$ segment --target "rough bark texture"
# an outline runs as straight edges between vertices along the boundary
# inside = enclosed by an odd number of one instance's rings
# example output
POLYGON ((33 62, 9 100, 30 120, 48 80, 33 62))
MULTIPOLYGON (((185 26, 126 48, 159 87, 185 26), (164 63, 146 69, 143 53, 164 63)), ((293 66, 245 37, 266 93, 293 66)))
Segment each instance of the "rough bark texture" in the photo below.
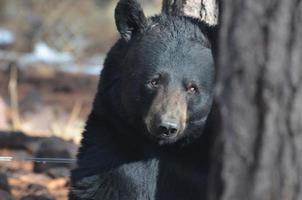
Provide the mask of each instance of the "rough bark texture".
POLYGON ((216 3, 216 0, 164 0, 163 3, 162 11, 173 15, 185 15, 194 16, 192 17, 200 18, 210 24, 216 24, 218 19, 218 7, 216 3))
POLYGON ((221 108, 223 122, 221 135, 223 144, 222 153, 222 165, 221 178, 223 189, 220 196, 212 199, 236 200, 302 200, 302 36, 302 0, 276 0, 272 1, 264 0, 229 0, 223 4, 222 8, 220 38, 219 65, 219 101, 221 108))
MULTIPOLYGON (((216 155, 221 159, 215 159, 213 168, 215 172, 212 177, 209 195, 209 199, 234 200, 302 200, 302 194, 302 0, 229 0, 222 2, 220 21, 220 29, 218 63, 218 77, 217 96, 222 116, 220 143, 216 148, 216 155)), ((163 10, 173 14, 186 14, 196 16, 197 10, 185 13, 192 8, 192 4, 196 4, 195 9, 202 10, 197 1, 165 0, 163 10)))

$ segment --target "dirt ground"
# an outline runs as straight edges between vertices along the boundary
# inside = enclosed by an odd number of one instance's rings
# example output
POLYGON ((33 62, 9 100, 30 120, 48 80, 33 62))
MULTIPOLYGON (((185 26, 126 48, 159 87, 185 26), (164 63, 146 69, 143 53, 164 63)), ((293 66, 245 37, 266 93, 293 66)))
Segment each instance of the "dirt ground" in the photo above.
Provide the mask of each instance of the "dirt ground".
MULTIPOLYGON (((8 193, 11 199, 34 200, 42 199, 49 200, 67 200, 67 197, 69 185, 69 176, 61 177, 57 177, 53 178, 46 173, 33 173, 34 164, 31 162, 27 162, 13 161, 11 162, 4 162, 0 164, 0 172, 6 176, 8 181, 6 190, 0 185, 0 200, 7 200, 10 198, 1 197, 1 191, 4 192, 6 191, 8 193)), ((9 155, 26 157, 24 156, 31 156, 28 152, 19 150, 14 150, 2 149, 0 152, 0 156, 5 156, 9 155)))
MULTIPOLYGON (((90 111, 99 78, 97 76, 81 74, 60 72, 43 67, 41 71, 39 68, 29 68, 25 71, 18 69, 17 71, 16 86, 13 92, 11 85, 13 76, 12 68, 0 69, 0 97, 4 106, 5 114, 2 113, 2 127, 0 127, 0 156, 12 156, 20 158, 31 157, 60 157, 75 158, 77 147, 86 118, 90 111), (26 134, 20 138, 11 138, 9 132, 14 130, 21 131, 26 134), (17 110, 14 106, 14 98, 17 98, 17 110), (50 145, 45 145, 44 141, 50 141, 50 145), (59 140, 60 145, 56 146, 57 140, 59 140), (18 118, 16 120, 16 109, 18 118), (2 132, 9 133, 6 135, 2 132), (15 122, 19 120, 19 124, 15 122)), ((75 166, 41 164, 37 167, 33 162, 24 161, 0 162, 0 200, 18 199, 23 200, 66 200, 67 198, 69 183, 69 171, 75 166)))

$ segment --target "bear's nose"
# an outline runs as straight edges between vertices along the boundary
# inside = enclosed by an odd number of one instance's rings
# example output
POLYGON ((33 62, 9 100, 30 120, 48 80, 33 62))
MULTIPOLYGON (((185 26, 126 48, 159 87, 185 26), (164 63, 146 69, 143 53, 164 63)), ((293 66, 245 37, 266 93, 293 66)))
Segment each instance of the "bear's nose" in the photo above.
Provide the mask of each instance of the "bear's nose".
POLYGON ((179 128, 179 127, 178 123, 171 121, 163 121, 159 126, 159 133, 161 136, 168 137, 174 135, 178 132, 179 128))

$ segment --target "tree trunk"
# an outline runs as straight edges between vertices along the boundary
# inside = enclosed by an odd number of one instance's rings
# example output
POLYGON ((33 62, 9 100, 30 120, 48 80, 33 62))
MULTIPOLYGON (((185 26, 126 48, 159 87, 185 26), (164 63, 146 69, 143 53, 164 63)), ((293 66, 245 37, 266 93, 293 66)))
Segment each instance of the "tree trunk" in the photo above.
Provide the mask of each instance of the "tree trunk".
POLYGON ((258 0, 254 1, 236 0, 230 0, 222 6, 219 59, 219 87, 221 92, 219 96, 223 120, 221 137, 223 142, 222 161, 222 169, 221 174, 223 189, 220 199, 229 200, 240 200, 244 199, 257 200, 302 200, 302 36, 302 0, 291 0, 285 1, 281 0, 269 1, 258 0))
POLYGON ((194 16, 192 17, 200 18, 210 24, 216 24, 218 19, 218 7, 216 1, 217 0, 163 0, 163 2, 162 11, 173 15, 185 15, 194 16))
MULTIPOLYGON (((260 0, 251 1, 241 0, 222 1, 219 39, 218 68, 217 99, 220 107, 222 120, 220 138, 221 143, 215 151, 219 153, 220 161, 213 163, 216 175, 212 177, 209 195, 209 199, 234 200, 302 200, 302 25, 302 0, 276 0, 272 1, 260 0)), ((165 12, 184 14, 187 1, 168 1, 162 5, 172 8, 165 12), (182 8, 180 3, 184 3, 182 8)), ((202 9, 198 5, 195 9, 202 9)))

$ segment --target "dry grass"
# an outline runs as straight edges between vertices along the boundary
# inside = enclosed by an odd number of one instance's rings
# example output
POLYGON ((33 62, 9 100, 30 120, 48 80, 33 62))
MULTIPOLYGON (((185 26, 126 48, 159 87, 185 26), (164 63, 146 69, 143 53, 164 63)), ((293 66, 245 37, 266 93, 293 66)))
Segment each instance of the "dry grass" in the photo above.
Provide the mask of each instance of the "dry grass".
POLYGON ((21 124, 18 99, 18 71, 16 65, 11 65, 10 76, 9 80, 8 89, 10 97, 10 107, 11 113, 12 129, 15 131, 21 130, 21 124))
POLYGON ((52 123, 51 126, 52 132, 54 136, 60 137, 66 140, 71 140, 78 144, 80 142, 81 138, 81 134, 83 130, 84 125, 84 121, 80 118, 82 107, 82 102, 81 100, 77 100, 74 105, 69 117, 66 121, 59 120, 52 123))
POLYGON ((17 66, 11 64, 9 74, 8 85, 9 103, 8 116, 10 123, 9 130, 16 131, 23 131, 31 135, 44 136, 49 136, 53 135, 67 140, 71 140, 75 142, 75 143, 79 143, 85 122, 82 115, 83 113, 83 100, 81 99, 76 100, 69 114, 67 113, 68 117, 64 118, 65 117, 59 116, 55 117, 55 120, 48 121, 50 130, 44 130, 40 131, 31 129, 27 124, 26 120, 22 120, 22 115, 20 109, 19 101, 18 78, 18 71, 17 66))

